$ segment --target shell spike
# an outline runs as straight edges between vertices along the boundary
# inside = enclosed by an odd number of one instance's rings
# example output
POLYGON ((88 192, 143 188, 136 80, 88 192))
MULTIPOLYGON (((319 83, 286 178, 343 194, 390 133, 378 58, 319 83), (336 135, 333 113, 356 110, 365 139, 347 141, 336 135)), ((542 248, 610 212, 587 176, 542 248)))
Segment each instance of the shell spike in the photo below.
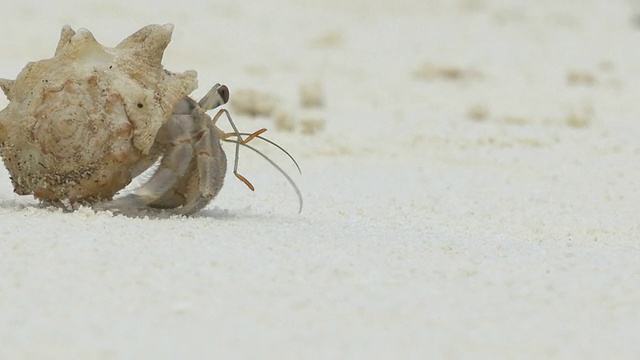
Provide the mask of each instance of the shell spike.
POLYGON ((90 31, 84 28, 80 28, 73 36, 71 36, 70 40, 72 44, 78 44, 96 45, 101 46, 90 31))
POLYGON ((58 57, 62 57, 81 58, 86 54, 98 51, 104 52, 103 46, 99 44, 93 35, 89 30, 82 28, 75 32, 70 28, 64 27, 61 33, 61 37, 57 46, 55 56, 58 57))
POLYGON ((57 55, 61 54, 64 48, 71 40, 71 38, 77 33, 68 25, 64 25, 61 31, 60 38, 57 46, 55 51, 55 55, 57 55))
POLYGON ((173 29, 173 24, 156 25, 147 25, 124 40, 115 47, 118 49, 126 50, 128 49, 136 52, 137 55, 146 58, 147 62, 152 65, 160 65, 164 51, 171 40, 173 29))
POLYGON ((15 82, 14 80, 2 79, 0 79, 0 88, 4 93, 8 100, 12 101, 11 90, 15 82))

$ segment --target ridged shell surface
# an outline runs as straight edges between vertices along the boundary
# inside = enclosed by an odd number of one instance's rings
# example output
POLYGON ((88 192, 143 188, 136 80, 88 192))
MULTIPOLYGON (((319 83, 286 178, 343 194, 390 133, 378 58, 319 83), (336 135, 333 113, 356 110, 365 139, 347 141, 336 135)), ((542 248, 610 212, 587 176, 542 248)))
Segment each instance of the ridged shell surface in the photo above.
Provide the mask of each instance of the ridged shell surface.
POLYGON ((8 106, 0 112, 0 154, 9 172, 16 193, 23 195, 32 194, 37 198, 54 203, 89 203, 110 198, 129 183, 133 177, 150 165, 158 154, 154 153, 153 146, 157 132, 167 120, 180 99, 190 94, 197 87, 196 72, 175 73, 165 70, 162 65, 163 53, 171 39, 172 25, 148 25, 130 36, 113 48, 99 44, 89 30, 81 29, 76 32, 65 25, 53 58, 28 63, 15 80, 0 79, 0 86, 9 100, 8 106))

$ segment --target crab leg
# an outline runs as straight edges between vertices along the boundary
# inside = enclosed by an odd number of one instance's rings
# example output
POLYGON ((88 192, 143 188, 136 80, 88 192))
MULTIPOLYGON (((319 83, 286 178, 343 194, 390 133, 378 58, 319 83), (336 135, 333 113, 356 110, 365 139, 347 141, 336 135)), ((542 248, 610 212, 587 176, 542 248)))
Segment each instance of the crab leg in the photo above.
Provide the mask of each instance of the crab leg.
POLYGON ((135 208, 141 208, 149 205, 159 200, 168 192, 175 187, 181 177, 185 176, 189 171, 190 166, 194 151, 192 144, 192 138, 191 134, 193 126, 193 117, 190 115, 173 115, 162 130, 166 133, 158 137, 162 138, 167 137, 172 140, 167 145, 166 155, 163 157, 157 170, 148 181, 132 193, 121 198, 110 201, 104 207, 114 210, 125 210, 135 208))
POLYGON ((184 206, 178 209, 174 210, 174 213, 185 215, 191 214, 207 206, 214 197, 218 194, 222 187, 227 165, 226 158, 221 146, 218 138, 213 128, 209 128, 207 132, 194 144, 196 168, 196 172, 189 181, 187 188, 192 189, 187 195, 184 206))

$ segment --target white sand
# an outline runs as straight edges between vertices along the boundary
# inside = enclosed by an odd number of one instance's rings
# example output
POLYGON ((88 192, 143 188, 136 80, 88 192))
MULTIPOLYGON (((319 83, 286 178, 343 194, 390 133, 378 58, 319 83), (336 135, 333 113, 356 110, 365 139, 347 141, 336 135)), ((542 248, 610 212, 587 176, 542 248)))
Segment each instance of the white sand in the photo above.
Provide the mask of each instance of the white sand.
POLYGON ((324 119, 326 127, 312 135, 276 130, 272 118, 234 117, 243 130, 271 127, 270 136, 296 155, 304 171, 302 176, 277 152, 272 155, 295 177, 304 194, 305 208, 298 216, 295 195, 275 169, 245 150, 240 169, 258 188, 253 194, 231 176, 214 204, 193 218, 133 219, 82 209, 72 214, 39 206, 32 198, 14 196, 6 171, 0 169, 0 358, 92 359, 265 358, 635 358, 640 357, 640 126, 640 30, 633 28, 631 7, 623 1, 496 1, 272 0, 185 5, 176 1, 110 2, 107 7, 83 1, 42 3, 35 0, 4 4, 0 46, 0 77, 13 78, 27 61, 51 56, 62 24, 90 28, 101 42, 113 45, 144 24, 172 22, 177 26, 164 63, 170 70, 198 69, 201 85, 197 97, 219 80, 234 89, 270 91, 293 119, 324 119), (301 110, 298 87, 316 81, 323 85, 325 107, 301 110))

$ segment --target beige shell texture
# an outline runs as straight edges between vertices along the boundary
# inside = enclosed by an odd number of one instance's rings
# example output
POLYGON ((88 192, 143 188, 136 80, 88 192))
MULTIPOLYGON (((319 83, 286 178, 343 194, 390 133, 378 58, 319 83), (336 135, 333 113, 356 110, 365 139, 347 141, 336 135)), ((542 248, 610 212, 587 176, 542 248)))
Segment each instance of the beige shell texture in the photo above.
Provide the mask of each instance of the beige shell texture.
POLYGON ((155 160, 153 145, 157 131, 168 119, 179 100, 197 88, 196 72, 173 73, 164 69, 161 63, 164 51, 171 39, 173 25, 149 25, 138 31, 113 48, 100 45, 88 30, 81 29, 76 32, 66 25, 63 29, 55 54, 52 58, 27 64, 15 81, 0 79, 0 86, 9 100, 8 106, 0 112, 0 154, 11 176, 15 192, 22 195, 33 194, 36 198, 54 203, 88 203, 110 198, 155 160))

